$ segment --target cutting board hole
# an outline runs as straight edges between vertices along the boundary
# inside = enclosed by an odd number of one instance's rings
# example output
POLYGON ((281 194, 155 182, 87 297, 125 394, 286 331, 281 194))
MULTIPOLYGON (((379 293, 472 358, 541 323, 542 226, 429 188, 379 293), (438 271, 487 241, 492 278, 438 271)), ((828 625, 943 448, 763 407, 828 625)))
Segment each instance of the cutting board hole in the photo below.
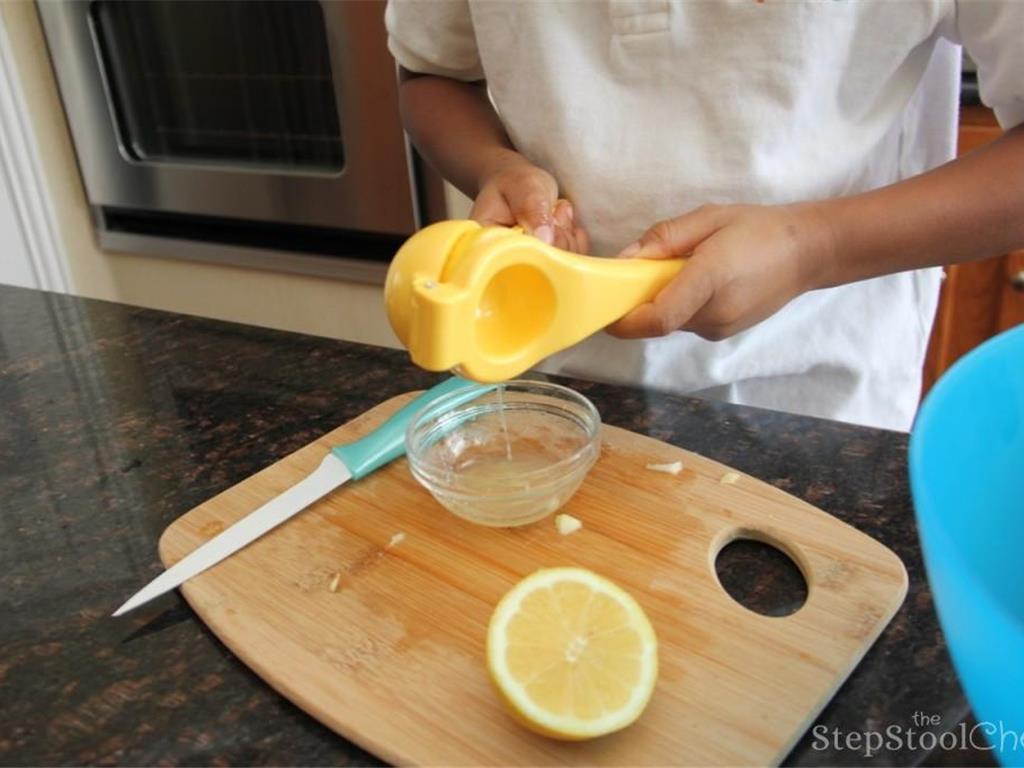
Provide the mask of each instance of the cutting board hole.
POLYGON ((807 583, 799 567, 786 553, 771 544, 751 538, 741 537, 733 540, 721 549, 715 559, 715 570, 722 587, 734 600, 748 609, 765 616, 776 617, 788 616, 799 610, 806 602, 808 591, 807 583))

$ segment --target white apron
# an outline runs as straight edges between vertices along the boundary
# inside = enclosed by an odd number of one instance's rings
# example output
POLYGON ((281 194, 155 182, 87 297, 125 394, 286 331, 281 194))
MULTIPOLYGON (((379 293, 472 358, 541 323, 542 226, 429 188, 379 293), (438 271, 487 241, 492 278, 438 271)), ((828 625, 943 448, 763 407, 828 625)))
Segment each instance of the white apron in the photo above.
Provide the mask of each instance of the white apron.
MULTIPOLYGON (((652 224, 709 202, 770 204, 829 198, 886 185, 936 166, 954 156, 961 39, 979 64, 982 94, 1006 126, 1024 119, 1024 2, 954 4, 951 0, 788 2, 765 0, 586 2, 414 2, 391 0, 387 13, 390 49, 405 68, 470 80, 484 78, 516 149, 553 174, 592 238, 594 253, 611 256, 652 224)), ((922 366, 938 296, 940 269, 904 273, 805 294, 759 325, 724 341, 710 342, 682 331, 654 340, 622 341, 601 333, 543 363, 541 370, 591 379, 637 385, 895 429, 909 429, 919 398, 922 366)))

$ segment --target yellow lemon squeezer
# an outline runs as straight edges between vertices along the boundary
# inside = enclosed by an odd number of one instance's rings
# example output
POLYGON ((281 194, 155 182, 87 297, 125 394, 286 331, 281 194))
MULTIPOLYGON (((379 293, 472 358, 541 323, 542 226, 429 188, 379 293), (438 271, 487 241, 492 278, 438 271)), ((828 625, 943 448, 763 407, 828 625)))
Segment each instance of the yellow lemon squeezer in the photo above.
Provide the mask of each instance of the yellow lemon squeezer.
POLYGON ((517 228, 484 227, 473 221, 445 221, 426 227, 405 241, 390 265, 385 287, 385 300, 390 324, 416 364, 431 371, 453 371, 476 382, 493 383, 514 378, 548 356, 569 347, 625 315, 635 307, 652 299, 680 270, 685 260, 613 259, 577 255, 546 244, 517 228))

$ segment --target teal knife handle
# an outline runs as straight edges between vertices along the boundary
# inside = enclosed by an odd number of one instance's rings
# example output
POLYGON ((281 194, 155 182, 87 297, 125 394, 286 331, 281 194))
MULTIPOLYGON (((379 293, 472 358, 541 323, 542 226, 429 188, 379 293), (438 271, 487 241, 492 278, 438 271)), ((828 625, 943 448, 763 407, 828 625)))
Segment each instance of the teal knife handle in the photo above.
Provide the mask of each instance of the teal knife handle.
POLYGON ((408 424, 414 415, 432 402, 445 395, 465 389, 464 398, 453 398, 453 407, 478 397, 496 388, 495 385, 479 385, 458 377, 452 377, 429 389, 404 406, 370 434, 352 443, 336 446, 331 449, 332 453, 344 462, 353 479, 359 479, 397 458, 405 453, 405 435, 408 424))

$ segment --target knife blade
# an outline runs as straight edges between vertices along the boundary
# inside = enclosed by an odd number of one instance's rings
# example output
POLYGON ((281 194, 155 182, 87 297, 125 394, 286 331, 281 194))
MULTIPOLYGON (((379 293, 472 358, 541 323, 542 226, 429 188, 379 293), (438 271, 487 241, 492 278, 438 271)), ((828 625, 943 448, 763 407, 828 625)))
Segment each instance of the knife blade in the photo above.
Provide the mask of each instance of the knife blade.
POLYGON ((354 442, 333 447, 316 470, 305 478, 244 517, 196 549, 157 577, 131 597, 111 615, 117 617, 177 587, 238 551, 350 480, 357 480, 405 453, 405 429, 416 413, 442 397, 451 394, 451 408, 494 390, 495 385, 479 385, 457 377, 452 377, 431 388, 400 409, 370 434, 354 442))

